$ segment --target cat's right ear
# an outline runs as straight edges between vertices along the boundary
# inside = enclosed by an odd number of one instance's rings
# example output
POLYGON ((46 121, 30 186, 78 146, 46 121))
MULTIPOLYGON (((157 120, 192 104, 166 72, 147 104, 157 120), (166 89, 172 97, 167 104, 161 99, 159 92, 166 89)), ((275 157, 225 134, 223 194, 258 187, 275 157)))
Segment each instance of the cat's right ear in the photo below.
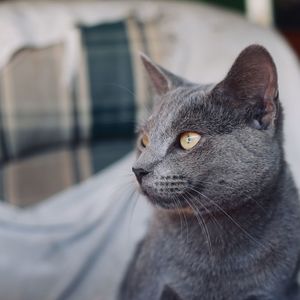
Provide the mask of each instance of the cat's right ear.
POLYGON ((150 79, 155 91, 158 95, 163 95, 177 87, 183 84, 183 79, 175 75, 174 74, 155 63, 148 57, 145 54, 141 53, 140 56, 144 66, 150 79))
POLYGON ((182 300, 182 298, 180 298, 178 294, 171 288, 167 285, 165 285, 161 295, 160 298, 160 300, 182 300))

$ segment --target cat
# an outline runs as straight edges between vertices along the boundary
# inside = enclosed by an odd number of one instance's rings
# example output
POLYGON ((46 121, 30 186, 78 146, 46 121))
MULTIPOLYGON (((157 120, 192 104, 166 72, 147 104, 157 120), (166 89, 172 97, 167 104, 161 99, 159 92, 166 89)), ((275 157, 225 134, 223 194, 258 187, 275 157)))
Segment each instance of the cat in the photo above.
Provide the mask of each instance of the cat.
POLYGON ((137 159, 132 168, 142 192, 155 208, 146 236, 137 250, 122 284, 119 295, 120 300, 169 300, 173 299, 190 300, 275 300, 300 299, 297 275, 300 265, 300 206, 297 191, 284 156, 283 143, 283 114, 279 99, 276 67, 270 53, 261 45, 250 45, 240 53, 225 78, 217 84, 211 85, 195 84, 173 74, 143 55, 141 57, 155 92, 155 103, 151 117, 138 128, 137 159))

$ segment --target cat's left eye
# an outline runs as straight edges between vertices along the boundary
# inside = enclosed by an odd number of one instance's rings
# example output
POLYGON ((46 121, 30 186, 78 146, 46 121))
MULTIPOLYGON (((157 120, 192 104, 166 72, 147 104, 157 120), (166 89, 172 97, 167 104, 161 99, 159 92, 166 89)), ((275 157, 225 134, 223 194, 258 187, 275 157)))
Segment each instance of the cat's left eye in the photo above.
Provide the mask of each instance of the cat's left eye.
POLYGON ((195 132, 185 132, 180 135, 180 139, 179 141, 182 148, 186 150, 190 150, 191 149, 197 145, 201 138, 201 136, 199 133, 195 132))
POLYGON ((147 147, 148 143, 149 145, 149 138, 145 133, 141 138, 141 143, 142 147, 145 147, 143 148, 147 147))

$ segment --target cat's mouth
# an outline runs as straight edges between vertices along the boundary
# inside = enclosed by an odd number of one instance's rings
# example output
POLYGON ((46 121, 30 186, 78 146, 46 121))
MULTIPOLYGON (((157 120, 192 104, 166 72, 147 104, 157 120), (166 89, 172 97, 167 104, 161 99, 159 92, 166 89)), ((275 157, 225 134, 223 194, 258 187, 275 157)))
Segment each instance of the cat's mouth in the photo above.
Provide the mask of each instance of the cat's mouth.
POLYGON ((172 176, 162 176, 158 178, 145 178, 140 184, 141 192, 147 197, 151 204, 166 209, 173 209, 184 208, 189 207, 188 200, 188 195, 187 191, 189 186, 189 181, 182 176, 174 175, 172 176))
POLYGON ((187 209, 203 216, 215 211, 215 207, 208 205, 207 200, 205 196, 201 197, 198 195, 203 195, 202 192, 204 188, 203 184, 192 185, 192 183, 186 178, 182 176, 178 176, 168 176, 157 178, 148 178, 140 182, 140 190, 146 197, 151 204, 157 207, 169 210, 177 210, 187 209), (199 201, 203 202, 200 205, 199 201), (198 199, 195 201, 196 197, 198 199))

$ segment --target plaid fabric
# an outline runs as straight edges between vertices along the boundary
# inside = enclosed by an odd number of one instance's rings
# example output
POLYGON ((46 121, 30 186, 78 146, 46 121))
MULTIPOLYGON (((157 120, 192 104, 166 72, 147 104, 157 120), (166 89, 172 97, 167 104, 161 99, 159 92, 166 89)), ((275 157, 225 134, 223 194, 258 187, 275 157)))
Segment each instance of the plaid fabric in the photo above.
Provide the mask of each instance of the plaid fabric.
POLYGON ((82 43, 79 69, 70 87, 65 84, 63 78, 64 44, 59 44, 43 49, 21 49, 0 73, 0 198, 17 206, 26 206, 43 200, 91 176, 119 158, 132 149, 135 123, 139 118, 143 118, 149 104, 149 95, 138 56, 138 51, 143 51, 155 57, 159 56, 158 47, 148 47, 159 40, 157 26, 150 22, 143 24, 132 18, 123 21, 88 27, 78 27, 82 43))
POLYGON ((62 141, 67 142, 70 140, 70 130, 72 122, 70 96, 67 87, 62 85, 63 45, 57 45, 41 50, 25 49, 17 53, 12 60, 1 73, 0 80, 1 125, 2 131, 1 137, 2 145, 2 161, 18 158, 24 155, 30 155, 35 151, 52 146, 55 146, 62 141))
POLYGON ((101 25, 91 28, 81 27, 83 45, 88 65, 88 71, 91 112, 91 124, 90 133, 92 139, 118 137, 122 136, 131 137, 134 131, 135 111, 136 108, 133 95, 134 85, 132 73, 132 66, 130 50, 126 32, 126 24, 123 22, 101 25))

